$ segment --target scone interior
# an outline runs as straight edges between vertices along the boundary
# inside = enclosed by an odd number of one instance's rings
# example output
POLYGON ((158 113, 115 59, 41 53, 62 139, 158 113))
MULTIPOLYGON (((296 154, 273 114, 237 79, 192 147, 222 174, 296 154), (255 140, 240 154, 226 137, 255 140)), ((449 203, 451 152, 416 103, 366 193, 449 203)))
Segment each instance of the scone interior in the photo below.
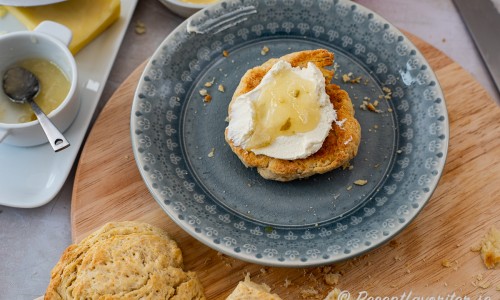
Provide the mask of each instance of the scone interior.
POLYGON ((236 98, 251 91, 258 86, 265 74, 279 61, 286 61, 293 67, 299 67, 304 68, 309 63, 316 65, 322 72, 325 82, 325 89, 331 103, 335 109, 337 121, 333 122, 329 132, 320 149, 313 154, 305 158, 289 160, 276 158, 246 150, 239 146, 235 145, 234 141, 228 136, 228 130, 225 131, 225 137, 232 150, 239 158, 246 167, 255 167, 260 175, 266 179, 281 181, 288 181, 310 177, 312 175, 325 173, 345 165, 357 154, 361 136, 361 128, 354 116, 354 108, 348 94, 338 86, 330 83, 333 77, 333 71, 325 68, 333 64, 334 54, 324 49, 318 49, 291 53, 276 59, 271 59, 260 66, 248 70, 242 78, 234 94, 228 109, 229 115, 236 98))
POLYGON ((45 294, 45 299, 205 299, 202 286, 194 272, 186 272, 182 269, 183 265, 182 253, 175 242, 164 232, 160 229, 144 223, 128 222, 120 222, 107 224, 89 236, 81 242, 68 247, 52 271, 50 283, 45 294))

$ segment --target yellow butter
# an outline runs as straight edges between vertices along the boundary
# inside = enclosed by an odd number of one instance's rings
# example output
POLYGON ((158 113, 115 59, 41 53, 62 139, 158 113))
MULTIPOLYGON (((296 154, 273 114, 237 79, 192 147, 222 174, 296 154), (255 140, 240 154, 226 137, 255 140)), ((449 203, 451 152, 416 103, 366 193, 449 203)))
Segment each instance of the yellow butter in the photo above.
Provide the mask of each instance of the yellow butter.
POLYGON ((48 5, 29 7, 18 7, 6 6, 7 10, 23 23, 28 29, 32 30, 40 23, 46 20, 50 20, 64 25, 71 29, 73 33, 73 38, 69 46, 69 48, 74 55, 95 38, 118 19, 120 15, 120 0, 68 0, 63 2, 48 5))

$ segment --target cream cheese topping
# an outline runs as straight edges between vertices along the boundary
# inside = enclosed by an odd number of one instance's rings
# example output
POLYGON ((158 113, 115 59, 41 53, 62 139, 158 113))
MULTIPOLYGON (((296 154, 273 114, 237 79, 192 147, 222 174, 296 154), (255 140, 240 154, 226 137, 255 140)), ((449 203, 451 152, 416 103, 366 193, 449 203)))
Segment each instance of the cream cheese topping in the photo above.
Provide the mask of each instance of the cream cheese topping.
POLYGON ((316 127, 310 131, 288 135, 282 135, 277 137, 268 145, 258 148, 248 150, 258 154, 262 154, 274 158, 290 160, 305 158, 317 152, 322 146, 324 141, 328 135, 332 125, 332 122, 336 121, 337 116, 335 111, 325 90, 325 81, 322 72, 312 63, 308 63, 307 68, 292 67, 288 62, 282 61, 278 61, 265 75, 259 85, 249 92, 234 99, 229 112, 229 124, 227 128, 227 134, 229 139, 237 146, 247 149, 250 141, 255 131, 255 116, 256 112, 255 105, 266 86, 273 82, 279 72, 292 72, 299 76, 304 80, 310 81, 314 83, 313 95, 320 107, 320 118, 316 127))

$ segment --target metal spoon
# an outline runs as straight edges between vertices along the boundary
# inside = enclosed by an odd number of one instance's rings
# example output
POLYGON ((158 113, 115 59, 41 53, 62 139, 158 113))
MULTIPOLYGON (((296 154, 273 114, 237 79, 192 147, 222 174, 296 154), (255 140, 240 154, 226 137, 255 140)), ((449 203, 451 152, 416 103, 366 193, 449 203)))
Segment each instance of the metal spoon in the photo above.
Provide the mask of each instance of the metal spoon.
POLYGON ((24 103, 28 102, 38 119, 48 139, 50 144, 56 153, 70 146, 69 142, 65 138, 35 102, 33 99, 38 93, 40 89, 38 80, 34 74, 27 70, 21 67, 12 67, 6 71, 3 77, 3 88, 6 95, 15 103, 24 103))

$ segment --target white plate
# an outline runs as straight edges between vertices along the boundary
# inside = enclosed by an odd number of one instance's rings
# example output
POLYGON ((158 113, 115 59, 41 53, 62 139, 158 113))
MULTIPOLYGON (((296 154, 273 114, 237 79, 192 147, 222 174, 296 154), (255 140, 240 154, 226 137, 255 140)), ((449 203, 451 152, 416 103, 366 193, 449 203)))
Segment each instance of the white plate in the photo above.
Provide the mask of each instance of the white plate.
MULTIPOLYGON (((120 19, 75 56, 78 70, 78 93, 81 103, 79 112, 74 122, 64 134, 71 144, 70 148, 55 154, 48 143, 34 147, 17 147, 0 144, 0 205, 24 208, 31 208, 43 205, 53 199, 63 186, 74 163, 113 64, 138 0, 122 1, 120 19)), ((0 20, 0 33, 27 30, 13 15, 8 14, 0 20)))

